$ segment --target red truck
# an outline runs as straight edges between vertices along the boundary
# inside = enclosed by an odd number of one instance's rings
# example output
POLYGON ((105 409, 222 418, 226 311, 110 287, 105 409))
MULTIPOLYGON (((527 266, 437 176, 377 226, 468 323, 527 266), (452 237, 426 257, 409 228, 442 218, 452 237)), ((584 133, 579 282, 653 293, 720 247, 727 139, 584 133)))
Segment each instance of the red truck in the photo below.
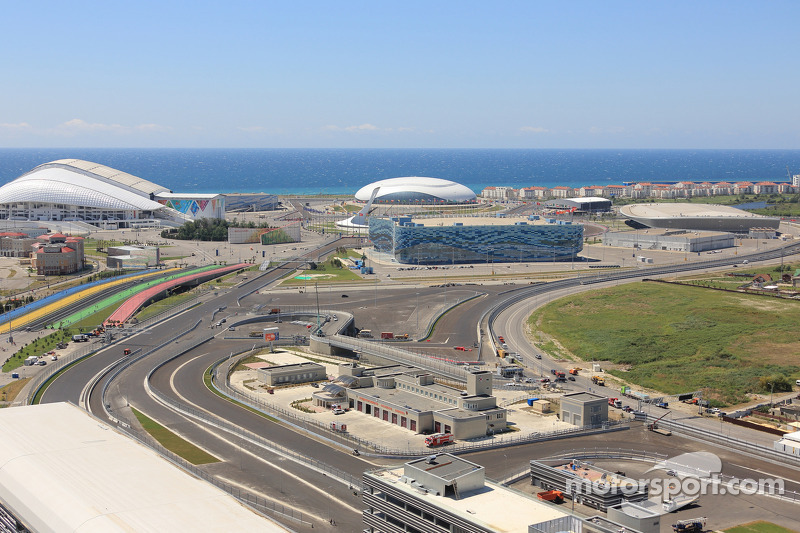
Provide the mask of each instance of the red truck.
POLYGON ((425 438, 425 442, 426 446, 431 447, 439 446, 449 444, 454 442, 454 438, 452 434, 448 433, 435 433, 425 438))
POLYGON ((381 339, 393 339, 394 337, 394 336, 393 332, 381 332, 381 339))
POLYGON ((608 405, 616 408, 622 408, 622 404, 620 400, 617 398, 608 398, 608 405))

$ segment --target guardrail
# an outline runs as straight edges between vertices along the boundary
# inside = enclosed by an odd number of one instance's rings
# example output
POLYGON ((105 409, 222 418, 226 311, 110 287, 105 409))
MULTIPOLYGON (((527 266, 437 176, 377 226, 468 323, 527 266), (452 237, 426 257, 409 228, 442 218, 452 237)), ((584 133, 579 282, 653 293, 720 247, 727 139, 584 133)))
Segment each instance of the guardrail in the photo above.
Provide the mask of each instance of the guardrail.
POLYGON ((113 334, 119 334, 120 338, 110 343, 94 343, 82 350, 68 355, 60 356, 55 364, 49 366, 32 380, 28 394, 25 400, 26 406, 31 403, 43 385, 53 376, 68 366, 103 349, 123 341, 126 337, 134 335, 155 324, 198 304, 206 293, 171 307, 148 319, 137 324, 133 328, 117 329, 110 329, 109 332, 113 334))
MULTIPOLYGON (((381 444, 346 433, 331 430, 328 424, 310 420, 247 392, 235 389, 230 385, 229 372, 242 355, 237 358, 221 360, 218 365, 228 362, 225 368, 225 380, 220 379, 218 370, 219 366, 215 365, 212 377, 212 383, 219 392, 230 398, 259 411, 276 417, 304 431, 324 436, 327 440, 347 449, 359 448, 375 455, 391 457, 415 457, 429 453, 430 448, 398 448, 381 444)), ((626 421, 608 423, 593 427, 575 428, 523 435, 505 434, 497 434, 489 437, 447 446, 448 453, 465 453, 478 450, 483 450, 556 439, 630 429, 626 421)))
MULTIPOLYGON (((692 438, 706 442, 711 442, 752 454, 762 459, 772 462, 776 462, 782 465, 791 465, 800 469, 800 457, 782 453, 759 444, 694 427, 687 424, 662 418, 658 420, 658 425, 686 437, 692 438)), ((647 414, 645 418, 647 423, 651 423, 657 420, 657 417, 647 414)))

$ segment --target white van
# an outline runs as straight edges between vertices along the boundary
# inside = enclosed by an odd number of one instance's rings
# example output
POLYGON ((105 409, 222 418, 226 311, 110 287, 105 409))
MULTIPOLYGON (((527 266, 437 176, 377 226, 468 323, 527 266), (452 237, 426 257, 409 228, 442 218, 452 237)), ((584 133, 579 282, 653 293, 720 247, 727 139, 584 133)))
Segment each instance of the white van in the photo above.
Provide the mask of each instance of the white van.
POLYGON ((800 386, 800 379, 796 380, 796 385, 799 386, 800 386))

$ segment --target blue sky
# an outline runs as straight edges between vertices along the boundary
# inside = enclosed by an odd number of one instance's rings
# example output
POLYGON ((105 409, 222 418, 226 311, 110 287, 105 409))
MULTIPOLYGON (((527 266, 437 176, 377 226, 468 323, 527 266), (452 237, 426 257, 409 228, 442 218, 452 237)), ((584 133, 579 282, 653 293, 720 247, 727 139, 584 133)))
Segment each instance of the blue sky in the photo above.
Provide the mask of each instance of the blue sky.
POLYGON ((800 62, 795 24, 800 17, 800 3, 795 1, 551 2, 536 1, 272 2, 267 1, 185 2, 49 2, 3 2, 3 27, 0 37, 0 147, 196 147, 647 148, 800 148, 800 62))

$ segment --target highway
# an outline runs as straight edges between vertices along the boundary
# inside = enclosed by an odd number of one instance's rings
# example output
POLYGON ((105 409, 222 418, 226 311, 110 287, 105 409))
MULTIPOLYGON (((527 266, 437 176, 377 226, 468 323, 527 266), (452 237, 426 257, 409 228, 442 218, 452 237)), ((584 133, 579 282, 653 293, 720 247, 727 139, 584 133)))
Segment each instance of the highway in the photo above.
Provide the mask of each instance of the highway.
MULTIPOLYGON (((86 386, 122 357, 122 347, 146 351, 165 343, 169 344, 126 370, 111 384, 109 391, 111 413, 120 419, 131 420, 126 405, 132 405, 168 428, 212 453, 223 461, 201 467, 204 471, 230 486, 238 486, 285 508, 281 520, 300 531, 310 527, 334 530, 328 520, 335 519, 341 531, 358 531, 361 526, 359 499, 349 487, 316 470, 312 470, 230 432, 216 428, 212 420, 219 418, 262 438, 321 461, 358 478, 362 472, 379 464, 331 448, 324 442, 238 407, 208 391, 201 380, 207 366, 228 354, 251 348, 252 341, 222 340, 219 335, 160 368, 152 377, 152 386, 182 405, 195 409, 204 420, 188 417, 155 401, 143 386, 146 376, 152 369, 198 341, 208 338, 219 330, 208 330, 214 310, 227 306, 226 314, 236 311, 240 297, 244 309, 255 303, 263 303, 263 297, 249 296, 253 291, 282 277, 292 265, 282 268, 258 275, 215 298, 109 348, 67 371, 52 384, 43 397, 44 402, 69 401, 80 404, 87 393, 86 386), (200 326, 175 342, 170 339, 200 321, 200 326)), ((575 291, 680 271, 730 265, 733 261, 729 259, 665 268, 649 268, 636 271, 594 272, 589 276, 509 290, 507 286, 482 286, 474 289, 487 294, 459 307, 438 323, 433 340, 445 344, 455 336, 454 344, 466 344, 465 339, 476 339, 478 322, 483 317, 489 334, 492 327, 507 337, 507 342, 523 346, 522 319, 532 309, 526 299, 542 300, 575 291)), ((382 291, 369 308, 370 298, 362 294, 336 304, 351 307, 358 320, 359 315, 374 315, 379 307, 391 315, 396 305, 411 306, 418 293, 438 298, 438 291, 428 292, 412 287, 382 291)), ((490 477, 502 478, 523 466, 542 449, 541 443, 499 451, 475 453, 476 461, 485 466, 490 477)), ((103 411, 99 394, 108 378, 100 378, 89 399, 92 412, 100 416, 103 411)), ((319 250, 308 251, 307 257, 316 257, 345 244, 334 241, 319 250)), ((301 296, 307 305, 314 300, 314 293, 301 296)), ((756 260, 775 252, 766 252, 750 258, 756 260)), ((649 433, 641 441, 646 444, 655 436, 649 433)), ((613 438, 629 439, 625 434, 615 434, 613 438)), ((588 388, 587 382, 579 381, 575 384, 588 388)))

